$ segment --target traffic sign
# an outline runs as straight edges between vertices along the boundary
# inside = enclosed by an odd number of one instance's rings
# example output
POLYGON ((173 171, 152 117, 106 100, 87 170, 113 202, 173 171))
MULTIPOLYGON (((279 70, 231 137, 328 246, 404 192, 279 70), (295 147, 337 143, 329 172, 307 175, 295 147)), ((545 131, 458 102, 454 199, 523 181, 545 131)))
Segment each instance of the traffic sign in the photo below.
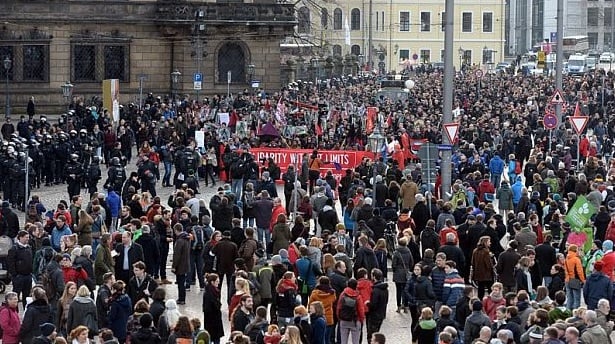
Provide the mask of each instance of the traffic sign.
POLYGON ((202 88, 202 82, 200 81, 195 81, 194 80, 193 85, 194 90, 201 90, 202 88))
POLYGON ((447 123, 443 124, 446 133, 450 143, 454 144, 456 139, 459 127, 459 123, 447 123))
POLYGON ((201 82, 203 81, 203 77, 202 73, 195 73, 193 79, 194 82, 201 82))
POLYGON ((589 120, 589 116, 570 116, 569 119, 572 125, 572 126, 576 131, 579 136, 584 130, 589 120))
POLYGON ((482 78, 483 76, 483 71, 479 69, 475 71, 475 76, 478 78, 482 78))
POLYGON ((412 55, 413 60, 416 60, 414 61, 418 60, 419 57, 418 54, 416 54, 416 53, 412 55))
POLYGON ((202 85, 203 77, 202 73, 195 73, 193 76, 193 86, 194 90, 200 90, 202 89, 202 85))
POLYGON ((453 146, 448 144, 442 144, 438 145, 438 150, 442 151, 451 150, 452 150, 453 146))
POLYGON ((561 104, 565 103, 565 100, 563 95, 560 89, 557 89, 554 93, 550 101, 551 104, 561 104))
POLYGON ((556 115, 551 113, 547 113, 543 118, 543 123, 545 128, 548 129, 554 129, 557 127, 558 123, 558 119, 556 115))

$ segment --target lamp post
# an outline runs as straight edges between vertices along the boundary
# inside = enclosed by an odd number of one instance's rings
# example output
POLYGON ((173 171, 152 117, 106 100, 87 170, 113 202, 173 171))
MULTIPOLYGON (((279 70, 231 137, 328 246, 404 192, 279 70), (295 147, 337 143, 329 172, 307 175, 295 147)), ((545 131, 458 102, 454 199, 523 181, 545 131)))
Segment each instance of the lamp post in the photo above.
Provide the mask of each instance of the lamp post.
POLYGON ((378 155, 385 141, 385 136, 383 135, 381 127, 379 122, 378 122, 372 134, 368 137, 370 145, 371 150, 374 154, 374 162, 372 166, 373 171, 372 188, 373 189, 372 193, 373 203, 375 209, 377 207, 376 196, 376 181, 377 171, 376 166, 378 155))
POLYGON ((314 75, 314 83, 316 86, 317 80, 317 71, 319 63, 319 59, 315 57, 310 60, 311 67, 313 71, 314 75))
POLYGON ((11 108, 10 102, 9 83, 9 73, 12 65, 12 61, 9 56, 6 56, 6 57, 3 62, 4 70, 5 68, 6 82, 6 100, 5 105, 6 107, 5 112, 5 116, 6 118, 10 118, 11 108))
POLYGON ((176 99, 177 91, 181 75, 181 73, 177 70, 176 70, 171 73, 172 87, 172 97, 173 105, 172 107, 175 113, 176 105, 176 99))
POLYGON ((252 86, 255 70, 255 66, 252 64, 250 64, 246 66, 248 77, 248 82, 250 86, 250 88, 254 88, 252 86))
POLYGON ((69 110, 70 106, 70 99, 72 95, 73 91, 74 85, 71 84, 70 81, 66 81, 65 84, 61 85, 62 94, 65 100, 65 102, 67 107, 67 111, 69 110))
POLYGON ((459 61, 460 61, 459 66, 460 71, 462 68, 463 62, 463 58, 465 50, 461 47, 458 49, 459 61))

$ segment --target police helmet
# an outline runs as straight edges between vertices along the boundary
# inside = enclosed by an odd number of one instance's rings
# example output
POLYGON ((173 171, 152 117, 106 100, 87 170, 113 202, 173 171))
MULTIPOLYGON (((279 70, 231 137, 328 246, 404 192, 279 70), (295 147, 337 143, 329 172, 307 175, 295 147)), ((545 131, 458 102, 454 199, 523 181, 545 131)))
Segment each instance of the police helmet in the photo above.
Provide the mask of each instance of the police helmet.
POLYGON ((116 157, 114 157, 110 160, 110 164, 113 166, 120 166, 120 158, 116 157))
POLYGON ((75 161, 76 160, 80 157, 76 154, 74 153, 72 154, 70 154, 70 156, 71 160, 75 161))

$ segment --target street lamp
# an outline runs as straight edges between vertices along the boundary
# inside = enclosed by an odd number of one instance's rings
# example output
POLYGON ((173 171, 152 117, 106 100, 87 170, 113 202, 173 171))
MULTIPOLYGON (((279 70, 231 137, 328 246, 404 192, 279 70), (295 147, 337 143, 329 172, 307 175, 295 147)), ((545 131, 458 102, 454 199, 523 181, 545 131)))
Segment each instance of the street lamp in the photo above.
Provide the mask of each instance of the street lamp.
POLYGON ((314 84, 318 83, 317 82, 317 71, 319 64, 319 59, 315 57, 310 60, 311 66, 313 70, 314 74, 314 84))
POLYGON ((463 62, 463 58, 465 51, 461 46, 458 50, 459 58, 460 64, 459 62, 460 68, 459 66, 460 70, 461 70, 463 62))
POLYGON ((70 106, 70 99, 72 95, 74 85, 71 84, 70 81, 66 81, 65 84, 61 85, 62 94, 65 100, 65 102, 67 106, 67 111, 69 110, 70 106))
POLYGON ((255 66, 253 64, 249 64, 248 66, 247 64, 247 72, 249 79, 249 83, 251 83, 255 72, 255 66))
POLYGON ((181 74, 178 70, 176 70, 171 73, 172 88, 172 92, 173 108, 175 111, 176 107, 176 96, 181 74))
POLYGON ((6 80, 6 100, 5 107, 6 105, 5 116, 6 118, 10 118, 11 107, 10 103, 9 84, 9 72, 11 68, 12 64, 12 60, 7 55, 3 62, 4 70, 5 68, 6 80))
POLYGON ((370 145, 371 150, 374 154, 374 163, 372 167, 373 171, 372 190, 373 205, 377 205, 376 198, 376 181, 377 171, 376 166, 378 155, 385 141, 385 136, 384 136, 379 122, 370 136, 368 137, 370 145))

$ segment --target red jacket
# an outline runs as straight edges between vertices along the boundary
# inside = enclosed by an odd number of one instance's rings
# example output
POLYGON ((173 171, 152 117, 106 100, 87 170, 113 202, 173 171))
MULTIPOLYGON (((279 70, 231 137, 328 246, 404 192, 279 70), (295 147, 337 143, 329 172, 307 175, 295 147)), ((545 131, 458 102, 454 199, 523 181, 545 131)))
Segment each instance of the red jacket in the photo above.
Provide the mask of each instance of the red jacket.
POLYGON ((579 145, 579 150, 580 154, 584 157, 587 157, 589 154, 590 143, 588 138, 586 137, 582 138, 579 145))
POLYGON ((614 280, 613 271, 615 268, 615 252, 611 251, 603 256, 601 260, 604 264, 602 271, 613 281, 614 280))
MULTIPOLYGON (((357 299, 357 320, 363 323, 365 320, 366 309, 364 301, 361 295, 358 290, 356 290, 346 287, 340 296, 340 299, 346 295, 357 299)), ((338 315, 338 318, 342 307, 342 302, 338 302, 336 311, 338 315)))
POLYGON ((614 221, 610 221, 607 228, 605 236, 605 240, 610 240, 614 242, 615 242, 615 223, 614 221))
POLYGON ((496 321, 496 311, 499 306, 506 306, 506 300, 503 296, 498 300, 499 299, 495 299, 490 295, 486 295, 483 300, 483 308, 486 314, 492 321, 496 321))
POLYGON ((448 227, 446 227, 442 229, 439 234, 440 241, 440 245, 443 246, 446 244, 446 237, 448 233, 453 233, 455 236, 455 245, 457 245, 459 244, 459 240, 457 232, 454 228, 448 227))
POLYGON ((487 193, 495 194, 495 189, 493 184, 488 180, 484 180, 482 181, 481 181, 478 187, 478 190, 479 198, 482 202, 486 202, 485 195, 487 193))
POLYGON ((88 279, 88 277, 87 272, 82 268, 78 269, 71 267, 62 267, 62 270, 65 284, 66 283, 70 281, 71 281, 79 285, 78 280, 84 281, 88 279))
POLYGON ((277 219, 280 214, 286 214, 286 212, 285 208, 281 205, 277 206, 274 206, 272 210, 272 214, 270 222, 270 229, 269 227, 270 232, 272 231, 274 226, 277 222, 277 219))
POLYGON ((371 300, 371 298, 373 283, 372 281, 366 278, 362 278, 357 281, 357 290, 361 297, 365 306, 365 311, 367 312, 369 308, 369 304, 371 300))
POLYGON ((4 344, 17 344, 20 342, 19 339, 20 326, 21 324, 20 317, 17 309, 14 309, 8 306, 3 306, 0 309, 0 325, 3 329, 2 342, 4 344))

